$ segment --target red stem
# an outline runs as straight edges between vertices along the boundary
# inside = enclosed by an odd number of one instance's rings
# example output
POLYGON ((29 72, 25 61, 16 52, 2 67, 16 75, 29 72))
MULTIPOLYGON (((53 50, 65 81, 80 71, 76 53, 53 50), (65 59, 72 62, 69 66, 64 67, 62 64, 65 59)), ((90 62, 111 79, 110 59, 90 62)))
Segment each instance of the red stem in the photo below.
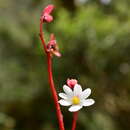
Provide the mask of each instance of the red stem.
POLYGON ((76 128, 76 124, 78 116, 78 112, 74 112, 73 115, 73 121, 72 126, 72 130, 75 130, 76 128))
POLYGON ((44 21, 40 20, 40 38, 42 42, 42 44, 46 53, 47 53, 47 50, 45 42, 43 37, 43 33, 42 28, 43 22, 44 21))
POLYGON ((59 126, 60 130, 64 130, 64 125, 63 118, 60 108, 58 101, 58 98, 56 90, 54 84, 52 72, 52 61, 51 54, 48 52, 47 51, 46 45, 43 37, 43 33, 42 28, 43 23, 41 20, 40 25, 40 38, 42 42, 44 49, 47 55, 47 59, 48 69, 48 74, 49 82, 51 90, 51 91, 53 98, 56 110, 57 117, 59 122, 59 126))
POLYGON ((52 62, 50 53, 47 53, 47 58, 48 66, 49 80, 51 90, 53 97, 54 102, 55 104, 57 116, 59 123, 60 130, 64 130, 63 116, 62 115, 58 101, 58 98, 57 93, 55 89, 53 78, 52 73, 52 62))

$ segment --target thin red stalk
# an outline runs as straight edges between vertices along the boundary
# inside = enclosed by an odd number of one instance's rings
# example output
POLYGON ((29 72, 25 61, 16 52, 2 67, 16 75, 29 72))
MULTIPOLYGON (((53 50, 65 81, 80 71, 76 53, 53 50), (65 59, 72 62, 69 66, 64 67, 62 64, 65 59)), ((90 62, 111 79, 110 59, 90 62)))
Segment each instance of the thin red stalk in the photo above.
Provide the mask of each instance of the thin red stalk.
POLYGON ((40 38, 42 42, 44 49, 47 55, 47 59, 48 69, 48 74, 49 82, 51 90, 51 91, 53 98, 56 110, 57 116, 59 122, 59 126, 60 130, 64 130, 64 125, 63 118, 60 108, 58 101, 58 98, 56 90, 54 84, 52 72, 52 61, 51 54, 48 52, 47 51, 46 45, 43 37, 43 33, 42 28, 43 23, 41 20, 40 25, 40 38))
POLYGON ((62 115, 58 101, 58 98, 57 93, 55 89, 54 84, 52 73, 52 62, 50 54, 51 53, 47 53, 47 58, 48 66, 49 80, 51 90, 53 97, 54 102, 55 104, 57 116, 59 122, 59 126, 60 130, 64 130, 63 116, 62 115))
POLYGON ((72 129, 73 130, 77 129, 76 128, 76 124, 78 116, 78 112, 75 112, 74 111, 73 116, 72 129))
POLYGON ((47 50, 45 42, 43 37, 43 33, 42 28, 43 22, 44 21, 40 20, 40 38, 42 42, 43 47, 44 47, 45 52, 47 52, 47 50))

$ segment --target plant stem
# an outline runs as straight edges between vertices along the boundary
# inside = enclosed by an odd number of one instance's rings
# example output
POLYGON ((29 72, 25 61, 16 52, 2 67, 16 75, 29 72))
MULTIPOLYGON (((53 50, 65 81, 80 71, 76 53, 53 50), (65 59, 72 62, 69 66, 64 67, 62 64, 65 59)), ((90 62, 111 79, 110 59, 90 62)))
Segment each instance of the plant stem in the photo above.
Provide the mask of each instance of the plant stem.
POLYGON ((44 38, 42 29, 43 23, 42 19, 41 21, 40 19, 40 38, 42 42, 42 44, 46 53, 47 53, 47 50, 45 42, 43 36, 44 38))
POLYGON ((77 129, 76 128, 76 124, 78 116, 78 112, 75 112, 74 111, 73 116, 72 129, 73 130, 77 129))
POLYGON ((59 123, 60 130, 64 130, 63 116, 62 115, 58 101, 58 98, 57 93, 55 89, 54 84, 52 73, 52 62, 51 57, 49 52, 47 55, 48 67, 49 81, 51 90, 53 97, 53 98, 55 105, 58 119, 59 123))
POLYGON ((54 103, 55 105, 57 117, 59 122, 59 126, 60 130, 64 130, 64 125, 63 118, 60 107, 58 102, 58 98, 56 90, 54 84, 52 72, 52 61, 51 54, 48 52, 47 51, 46 45, 43 37, 43 33, 42 28, 43 23, 41 20, 40 25, 40 38, 42 42, 44 49, 47 55, 47 59, 48 69, 48 75, 50 87, 53 98, 54 103))

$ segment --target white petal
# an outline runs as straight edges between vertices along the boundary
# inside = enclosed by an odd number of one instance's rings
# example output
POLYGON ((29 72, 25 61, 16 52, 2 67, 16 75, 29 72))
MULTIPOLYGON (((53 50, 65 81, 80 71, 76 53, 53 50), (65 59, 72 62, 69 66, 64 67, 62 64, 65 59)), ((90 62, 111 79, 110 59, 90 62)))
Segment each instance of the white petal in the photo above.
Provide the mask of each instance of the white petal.
POLYGON ((71 89, 71 88, 66 85, 64 85, 63 88, 64 91, 67 95, 72 96, 73 94, 72 90, 71 89))
POLYGON ((81 109, 83 107, 80 105, 72 105, 69 109, 70 112, 75 112, 81 109))
POLYGON ((74 96, 80 96, 82 92, 82 89, 80 85, 78 84, 77 83, 74 87, 74 96))
POLYGON ((59 97, 64 98, 62 99, 67 99, 67 95, 64 93, 59 93, 59 97))
POLYGON ((89 106, 94 104, 96 102, 92 99, 86 99, 88 100, 84 100, 82 104, 84 105, 82 106, 89 106))
POLYGON ((83 99, 87 99, 85 98, 89 97, 90 93, 91 95, 91 90, 92 89, 88 88, 86 89, 82 92, 81 97, 83 99))
POLYGON ((57 101, 63 106, 67 106, 71 105, 71 102, 70 102, 66 100, 60 99, 62 100, 57 101))

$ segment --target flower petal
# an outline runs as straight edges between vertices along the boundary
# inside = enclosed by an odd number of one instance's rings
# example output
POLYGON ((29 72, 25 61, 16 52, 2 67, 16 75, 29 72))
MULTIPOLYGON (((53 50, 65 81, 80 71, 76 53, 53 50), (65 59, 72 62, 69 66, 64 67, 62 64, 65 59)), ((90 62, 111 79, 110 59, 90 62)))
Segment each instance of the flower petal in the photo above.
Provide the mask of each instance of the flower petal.
POLYGON ((71 88, 66 85, 64 85, 63 88, 64 91, 67 95, 72 96, 73 94, 72 90, 71 89, 71 88))
POLYGON ((88 100, 84 100, 82 104, 84 105, 82 106, 89 106, 94 104, 96 102, 92 99, 86 99, 88 100))
POLYGON ((75 112, 81 109, 83 107, 80 105, 72 105, 69 109, 70 112, 75 112))
POLYGON ((64 98, 62 99, 67 99, 67 95, 64 93, 59 93, 59 97, 64 98))
POLYGON ((78 84, 77 83, 74 87, 74 96, 80 96, 82 92, 82 89, 80 85, 78 84))
POLYGON ((57 101, 63 106, 67 106, 71 105, 71 102, 70 102, 66 100, 60 99, 62 100, 57 101))
POLYGON ((57 50, 55 50, 52 52, 55 56, 60 57, 61 57, 61 53, 57 50))
POLYGON ((91 95, 91 90, 92 89, 88 88, 86 89, 82 92, 81 97, 83 99, 87 99, 85 98, 89 97, 90 93, 91 95))

